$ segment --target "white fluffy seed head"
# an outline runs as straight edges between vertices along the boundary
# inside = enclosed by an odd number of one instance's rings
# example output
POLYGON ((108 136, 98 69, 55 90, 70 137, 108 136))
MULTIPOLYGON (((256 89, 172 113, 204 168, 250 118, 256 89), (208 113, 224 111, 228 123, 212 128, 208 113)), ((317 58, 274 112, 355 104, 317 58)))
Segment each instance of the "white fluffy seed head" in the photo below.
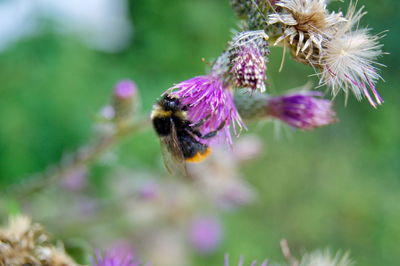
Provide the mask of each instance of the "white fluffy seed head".
POLYGON ((299 265, 300 266, 317 266, 315 265, 322 266, 349 266, 353 265, 353 263, 350 259, 347 253, 342 254, 338 253, 336 255, 332 255, 330 251, 328 250, 322 251, 318 250, 308 254, 305 254, 302 259, 299 265))
POLYGON ((364 14, 361 9, 356 12, 354 6, 350 6, 347 18, 347 22, 335 35, 326 45, 322 67, 321 84, 326 85, 331 89, 333 96, 337 95, 340 90, 344 90, 347 96, 349 90, 353 92, 357 99, 367 98, 373 107, 383 102, 375 88, 375 83, 381 78, 378 72, 376 60, 382 53, 381 49, 382 45, 378 43, 379 37, 370 35, 368 29, 360 29, 352 30, 358 23, 360 19, 364 14), (373 100, 368 91, 368 87, 376 99, 373 100))

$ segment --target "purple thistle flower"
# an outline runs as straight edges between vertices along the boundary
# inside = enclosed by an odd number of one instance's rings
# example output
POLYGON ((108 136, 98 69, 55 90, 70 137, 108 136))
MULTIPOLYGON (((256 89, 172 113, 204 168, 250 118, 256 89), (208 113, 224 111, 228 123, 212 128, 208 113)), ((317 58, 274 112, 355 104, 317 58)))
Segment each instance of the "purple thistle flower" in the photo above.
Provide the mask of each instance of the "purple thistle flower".
POLYGON ((83 189, 87 184, 88 183, 87 176, 88 169, 84 166, 79 166, 75 168, 74 168, 62 175, 61 186, 71 191, 79 191, 83 189))
POLYGON ((137 92, 137 87, 135 83, 130 80, 121 80, 115 85, 114 90, 114 96, 119 99, 123 100, 127 100, 132 98, 137 92))
POLYGON ((93 266, 140 266, 140 263, 134 261, 134 254, 128 251, 124 248, 118 248, 118 247, 108 251, 102 256, 98 250, 96 253, 96 259, 93 264, 93 266))
POLYGON ((207 121, 200 127, 200 130, 204 135, 218 128, 224 122, 225 126, 217 136, 224 137, 229 144, 232 144, 232 140, 230 130, 230 126, 233 127, 235 134, 237 133, 236 126, 237 125, 241 128, 245 126, 235 106, 232 93, 230 90, 224 87, 223 82, 219 77, 212 75, 205 75, 192 78, 175 85, 169 90, 173 90, 172 94, 177 95, 181 100, 182 104, 188 107, 188 118, 193 124, 208 117, 207 121))
POLYGON ((327 125, 335 121, 335 113, 332 108, 332 102, 328 100, 315 98, 315 96, 322 96, 322 93, 316 92, 302 92, 298 93, 289 94, 278 97, 270 98, 267 103, 267 114, 278 119, 279 119, 293 127, 299 128, 305 130, 309 130, 318 127, 327 125))
POLYGON ((208 253, 212 252, 219 246, 221 239, 222 235, 221 228, 219 221, 212 217, 197 217, 192 223, 190 227, 190 232, 189 236, 192 246, 198 251, 202 253, 208 253))

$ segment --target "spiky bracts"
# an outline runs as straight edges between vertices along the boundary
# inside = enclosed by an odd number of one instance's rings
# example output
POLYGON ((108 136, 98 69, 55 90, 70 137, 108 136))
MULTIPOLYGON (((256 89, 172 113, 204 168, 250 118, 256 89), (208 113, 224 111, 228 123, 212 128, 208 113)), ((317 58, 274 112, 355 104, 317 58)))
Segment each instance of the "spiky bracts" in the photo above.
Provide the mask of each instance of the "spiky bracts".
POLYGON ((283 34, 276 39, 274 45, 276 45, 283 41, 285 41, 293 50, 297 57, 300 53, 307 61, 314 54, 321 54, 323 49, 323 43, 332 37, 340 24, 345 20, 342 14, 343 13, 327 12, 325 0, 281 0, 276 3, 276 6, 280 7, 282 10, 278 13, 268 15, 268 23, 271 25, 280 23, 283 28, 283 34))
POLYGON ((230 0, 231 4, 239 18, 246 19, 247 29, 251 30, 264 29, 267 25, 266 19, 266 15, 275 1, 276 0, 230 0))
POLYGON ((239 88, 248 88, 251 90, 258 90, 261 92, 265 92, 266 67, 267 57, 269 53, 268 44, 268 36, 261 30, 259 31, 247 31, 238 33, 233 39, 230 45, 229 52, 229 59, 230 73, 232 77, 234 85, 239 88))

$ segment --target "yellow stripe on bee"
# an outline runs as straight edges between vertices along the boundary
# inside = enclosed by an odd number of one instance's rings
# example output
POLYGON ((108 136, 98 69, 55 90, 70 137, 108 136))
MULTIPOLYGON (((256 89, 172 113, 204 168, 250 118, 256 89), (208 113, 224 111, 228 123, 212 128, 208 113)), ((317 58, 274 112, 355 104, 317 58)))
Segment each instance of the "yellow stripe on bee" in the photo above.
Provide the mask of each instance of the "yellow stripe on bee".
POLYGON ((160 109, 155 109, 151 114, 151 119, 155 118, 156 117, 168 117, 172 115, 172 111, 167 111, 160 109))
POLYGON ((201 152, 197 152, 194 156, 185 160, 187 162, 195 163, 203 161, 204 159, 210 155, 211 151, 212 151, 210 147, 208 147, 205 151, 201 152))

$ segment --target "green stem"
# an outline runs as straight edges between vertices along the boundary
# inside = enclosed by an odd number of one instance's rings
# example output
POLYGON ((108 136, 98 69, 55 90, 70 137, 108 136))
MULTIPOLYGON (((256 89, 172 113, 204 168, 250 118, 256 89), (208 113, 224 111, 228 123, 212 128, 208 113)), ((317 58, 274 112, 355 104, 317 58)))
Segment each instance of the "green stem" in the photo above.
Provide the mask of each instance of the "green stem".
POLYGON ((116 131, 108 135, 101 136, 91 144, 79 149, 71 156, 73 159, 65 165, 61 162, 47 170, 29 177, 28 180, 24 180, 22 184, 14 185, 7 189, 4 196, 9 195, 19 200, 23 199, 32 194, 40 191, 54 184, 59 180, 61 176, 71 170, 81 166, 90 164, 121 139, 133 133, 138 132, 149 127, 150 125, 149 115, 139 121, 124 125, 115 125, 116 131))

